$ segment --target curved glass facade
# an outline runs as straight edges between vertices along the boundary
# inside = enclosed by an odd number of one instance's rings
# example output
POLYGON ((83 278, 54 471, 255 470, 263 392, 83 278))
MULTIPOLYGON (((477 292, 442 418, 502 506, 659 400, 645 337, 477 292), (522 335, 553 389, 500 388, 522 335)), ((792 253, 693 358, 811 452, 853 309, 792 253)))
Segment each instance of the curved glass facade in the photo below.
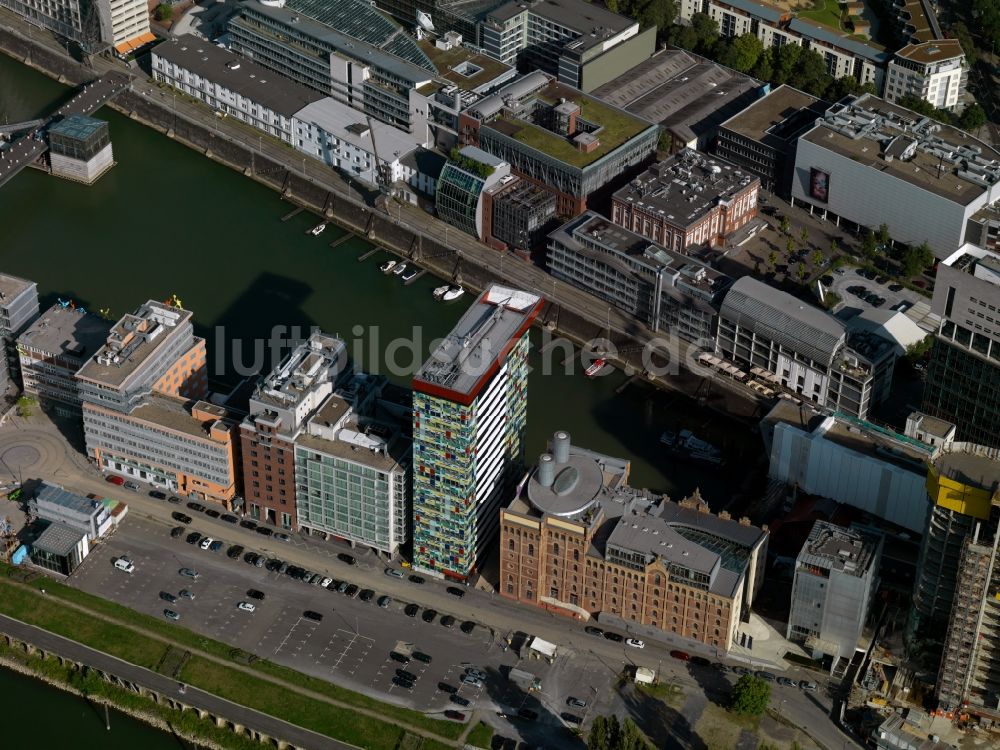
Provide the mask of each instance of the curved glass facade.
POLYGON ((477 212, 481 195, 485 185, 484 178, 469 173, 452 163, 448 163, 443 169, 437 184, 436 197, 436 211, 439 218, 475 237, 479 238, 479 229, 477 223, 477 212))

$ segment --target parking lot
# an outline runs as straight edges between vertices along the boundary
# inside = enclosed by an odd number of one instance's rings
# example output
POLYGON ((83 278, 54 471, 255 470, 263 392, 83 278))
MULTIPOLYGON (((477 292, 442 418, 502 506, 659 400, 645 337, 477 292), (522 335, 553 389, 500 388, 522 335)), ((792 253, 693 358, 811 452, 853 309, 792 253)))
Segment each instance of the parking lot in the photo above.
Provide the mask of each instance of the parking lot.
POLYGON ((911 306, 924 298, 911 290, 901 287, 896 290, 894 282, 879 283, 876 279, 867 278, 859 273, 860 269, 852 267, 846 267, 832 274, 833 282, 829 288, 841 298, 841 302, 833 312, 843 319, 848 319, 865 310, 876 308, 884 310, 897 309, 901 303, 911 306), (874 304, 862 295, 872 295, 883 300, 882 304, 874 304), (855 288, 864 292, 860 295, 849 290, 855 288))
MULTIPOLYGON (((593 658, 557 659, 552 666, 539 659, 527 664, 487 626, 476 622, 469 633, 462 632, 463 619, 456 618, 451 628, 441 625, 447 612, 441 608, 429 623, 429 611, 422 607, 411 618, 403 610, 411 603, 394 599, 383 608, 377 604, 378 592, 368 601, 294 579, 244 561, 245 552, 235 559, 227 557, 228 542, 216 553, 186 541, 188 534, 200 527, 197 518, 175 538, 163 523, 131 517, 75 571, 69 582, 81 589, 162 619, 168 610, 178 613, 178 624, 264 658, 369 695, 430 713, 480 708, 493 714, 531 708, 539 715, 530 727, 521 721, 521 734, 544 734, 563 729, 566 697, 582 692, 605 693, 618 674, 593 658), (506 679, 509 668, 529 669, 545 681, 546 692, 528 695, 506 679), (469 668, 482 670, 488 677, 477 684, 461 680, 469 668), (124 555, 135 564, 131 575, 113 564, 124 555), (411 685, 400 679, 398 669, 414 678, 411 685), (196 580, 181 574, 182 568, 198 572, 196 580), (254 612, 239 609, 241 601, 254 605, 254 612), (308 618, 307 610, 321 615, 320 621, 308 618), (263 600, 248 594, 252 589, 263 593, 263 600), (416 651, 426 655, 424 662, 412 656, 416 651)), ((337 571, 351 571, 343 564, 337 571)))

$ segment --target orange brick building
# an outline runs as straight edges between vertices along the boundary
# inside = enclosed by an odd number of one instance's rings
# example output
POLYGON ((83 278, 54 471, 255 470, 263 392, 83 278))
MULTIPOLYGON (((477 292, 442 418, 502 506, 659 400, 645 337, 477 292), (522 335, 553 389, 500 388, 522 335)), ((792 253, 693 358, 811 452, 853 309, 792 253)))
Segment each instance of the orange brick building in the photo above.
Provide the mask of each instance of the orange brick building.
POLYGON ((747 520, 734 521, 725 514, 713 516, 698 495, 678 503, 628 487, 629 462, 571 446, 567 433, 557 433, 537 466, 524 480, 517 498, 501 512, 500 592, 504 597, 584 620, 596 617, 603 623, 645 626, 645 632, 671 633, 724 651, 729 649, 761 583, 766 556, 767 530, 751 526, 747 520))

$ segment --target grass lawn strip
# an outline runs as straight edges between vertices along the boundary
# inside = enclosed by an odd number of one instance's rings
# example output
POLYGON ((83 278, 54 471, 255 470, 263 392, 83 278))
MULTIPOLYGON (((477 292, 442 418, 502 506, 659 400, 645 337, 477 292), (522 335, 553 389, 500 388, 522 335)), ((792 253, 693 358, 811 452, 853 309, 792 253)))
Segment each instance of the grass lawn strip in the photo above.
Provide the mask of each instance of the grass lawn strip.
POLYGON ((466 739, 466 744, 479 748, 484 748, 488 749, 494 733, 492 727, 480 721, 476 727, 469 733, 466 739))
MULTIPOLYGON (((298 700, 317 700, 303 694, 303 690, 314 692, 324 698, 376 713, 385 718, 364 717, 346 707, 345 727, 364 719, 396 732, 397 742, 402 729, 385 722, 394 722, 421 732, 453 740, 458 738, 465 727, 459 723, 434 719, 412 710, 394 706, 261 659, 248 667, 232 665, 231 659, 235 649, 222 643, 42 577, 25 584, 16 584, 2 576, 12 569, 0 563, 0 611, 24 621, 148 669, 156 669, 168 648, 168 644, 155 640, 156 636, 186 646, 193 652, 201 652, 200 661, 242 676, 231 684, 238 689, 247 676, 298 700), (83 618, 57 603, 58 598, 103 617, 98 621, 83 618), (142 632, 107 622, 104 618, 124 621, 142 632), (29 591, 26 586, 39 590, 44 588, 51 601, 29 591), (281 680, 286 686, 275 685, 267 676, 281 680), (228 664, 217 664, 222 659, 228 664)), ((277 717, 287 718, 286 700, 266 705, 254 696, 250 699, 239 698, 222 691, 228 683, 224 680, 217 680, 218 689, 189 680, 191 684, 233 701, 277 717)), ((301 721, 286 719, 305 728, 324 734, 318 716, 324 712, 342 713, 337 707, 318 701, 318 709, 301 721)), ((182 672, 185 676, 191 668, 192 659, 182 672)), ((342 734, 332 734, 336 739, 348 739, 342 734)), ((372 732, 371 737, 379 736, 380 732, 372 732)), ((195 673, 203 674, 203 667, 195 673)))

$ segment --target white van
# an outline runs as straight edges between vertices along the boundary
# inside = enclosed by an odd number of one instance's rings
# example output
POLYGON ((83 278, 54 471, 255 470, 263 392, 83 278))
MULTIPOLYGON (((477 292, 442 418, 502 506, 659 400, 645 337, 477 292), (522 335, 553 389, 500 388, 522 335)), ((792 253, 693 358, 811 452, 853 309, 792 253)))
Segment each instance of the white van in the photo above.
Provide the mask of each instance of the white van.
POLYGON ((124 556, 119 558, 114 562, 114 566, 118 569, 130 574, 134 572, 135 567, 133 561, 124 556))

